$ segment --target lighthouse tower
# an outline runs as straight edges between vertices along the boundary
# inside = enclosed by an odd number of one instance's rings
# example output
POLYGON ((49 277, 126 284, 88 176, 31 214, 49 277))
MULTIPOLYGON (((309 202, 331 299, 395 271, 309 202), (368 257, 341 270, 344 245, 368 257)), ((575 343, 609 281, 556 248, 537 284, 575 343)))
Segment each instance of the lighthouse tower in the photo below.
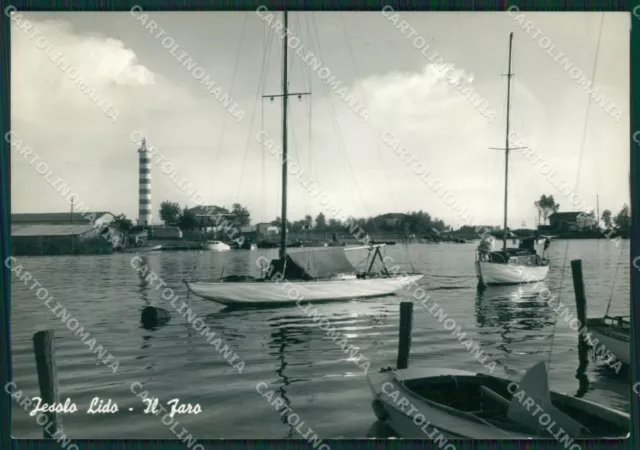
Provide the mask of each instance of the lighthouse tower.
POLYGON ((151 225, 151 158, 146 145, 146 140, 144 137, 138 150, 139 156, 139 208, 138 225, 151 225))

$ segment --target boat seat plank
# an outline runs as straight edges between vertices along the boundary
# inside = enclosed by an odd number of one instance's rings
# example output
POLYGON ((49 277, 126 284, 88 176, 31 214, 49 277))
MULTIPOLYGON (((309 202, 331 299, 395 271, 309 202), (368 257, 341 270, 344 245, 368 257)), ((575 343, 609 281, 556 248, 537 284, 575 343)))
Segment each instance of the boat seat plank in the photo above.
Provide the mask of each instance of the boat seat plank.
POLYGON ((497 402, 506 409, 508 409, 510 405, 510 401, 505 398, 501 395, 497 393, 489 388, 485 386, 480 386, 480 390, 483 394, 488 396, 489 397, 493 400, 497 402))

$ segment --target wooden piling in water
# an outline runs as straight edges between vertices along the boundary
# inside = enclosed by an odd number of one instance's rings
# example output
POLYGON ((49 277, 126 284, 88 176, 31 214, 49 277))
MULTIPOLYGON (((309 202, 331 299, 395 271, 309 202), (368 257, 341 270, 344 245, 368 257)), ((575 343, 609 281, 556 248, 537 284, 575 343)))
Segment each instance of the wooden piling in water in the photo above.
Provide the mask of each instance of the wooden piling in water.
MULTIPOLYGON (((37 331, 33 336, 33 340, 40 394, 43 404, 59 403, 59 398, 57 374, 55 359, 55 354, 53 342, 54 338, 54 330, 37 331)), ((49 423, 54 423, 50 428, 54 430, 62 428, 62 422, 60 414, 53 412, 46 412, 47 420, 43 428, 43 437, 46 439, 51 437, 44 427, 49 423)))
MULTIPOLYGON (((586 299, 582 269, 582 260, 571 260, 571 266, 573 281, 575 296, 577 317, 581 328, 586 326, 586 308, 586 299)), ((579 333, 578 340, 578 344, 579 366, 577 371, 576 378, 582 379, 588 364, 588 346, 585 333, 579 333)))
POLYGON ((400 307, 399 342, 396 369, 404 369, 408 368, 408 364, 411 342, 412 324, 413 302, 401 302, 400 307))

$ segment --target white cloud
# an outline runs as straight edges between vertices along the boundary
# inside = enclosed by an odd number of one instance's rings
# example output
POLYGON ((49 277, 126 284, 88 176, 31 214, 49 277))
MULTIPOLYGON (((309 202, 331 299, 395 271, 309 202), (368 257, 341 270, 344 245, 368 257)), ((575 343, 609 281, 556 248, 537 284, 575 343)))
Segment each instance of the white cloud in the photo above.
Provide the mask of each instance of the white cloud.
MULTIPOLYGON (((137 217, 137 152, 130 138, 132 131, 141 131, 206 198, 205 202, 226 205, 238 201, 248 206, 254 217, 270 220, 279 214, 280 169, 277 161, 261 149, 254 136, 261 126, 279 143, 281 126, 280 102, 261 101, 260 94, 280 92, 280 56, 277 49, 271 52, 266 85, 257 93, 264 43, 263 26, 249 26, 241 43, 243 14, 193 14, 156 13, 166 30, 247 113, 242 123, 237 123, 211 95, 127 11, 103 19, 83 13, 73 17, 83 27, 110 31, 86 34, 64 22, 32 21, 40 30, 120 112, 114 124, 19 28, 12 26, 12 129, 34 148, 91 206, 137 217)), ((482 223, 501 223, 504 154, 487 148, 504 146, 506 46, 502 34, 511 23, 506 16, 500 29, 497 16, 474 15, 464 45, 457 46, 448 29, 439 31, 436 39, 455 63, 453 76, 466 78, 497 114, 491 124, 451 83, 447 83, 406 40, 357 59, 357 73, 342 39, 329 19, 322 35, 324 62, 352 93, 367 103, 372 115, 367 125, 333 92, 327 93, 316 73, 310 74, 312 97, 290 101, 290 154, 316 177, 319 184, 339 201, 347 214, 358 216, 421 208, 449 223, 458 221, 453 212, 380 140, 381 131, 388 130, 448 186, 482 223), (309 100, 312 104, 312 156, 309 151, 309 100), (503 54, 483 50, 505 46, 503 54), (486 32, 487 23, 494 23, 492 36, 486 32)), ((538 48, 522 47, 514 63, 512 128, 574 185, 587 101, 585 94, 538 48)), ((615 124, 593 106, 581 177, 585 196, 600 194, 600 207, 619 208, 629 190, 624 186, 628 169, 628 145, 622 141, 629 123, 615 124)), ((23 160, 12 158, 14 211, 64 211, 69 207, 23 160)), ((542 194, 552 194, 554 189, 529 163, 515 153, 509 210, 515 224, 533 218, 533 201, 542 194)), ((185 203, 190 200, 156 167, 153 177, 153 211, 163 199, 185 203)), ((290 180, 290 217, 295 220, 309 211, 315 215, 322 209, 290 180)), ((364 15, 352 34, 378 48, 383 37, 372 31, 374 23, 364 15)), ((304 77, 296 71, 296 56, 292 68, 291 90, 307 91, 304 77)), ((561 44, 575 55, 590 54, 578 40, 561 44)), ((598 65, 602 70, 621 71, 614 63, 598 65)), ((621 79, 619 97, 624 98, 627 80, 621 79)))

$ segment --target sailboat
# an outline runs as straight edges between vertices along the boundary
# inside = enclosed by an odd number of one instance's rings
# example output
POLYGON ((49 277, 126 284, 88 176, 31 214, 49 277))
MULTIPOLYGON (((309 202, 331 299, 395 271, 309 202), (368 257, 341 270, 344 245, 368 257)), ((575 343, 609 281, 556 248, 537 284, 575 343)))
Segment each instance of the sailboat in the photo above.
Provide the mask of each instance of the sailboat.
POLYGON ((630 333, 631 329, 629 316, 610 316, 609 313, 613 297, 613 290, 612 292, 604 316, 600 317, 587 318, 585 324, 589 333, 605 348, 615 356, 620 361, 629 366, 630 364, 630 333))
MULTIPOLYGON (((535 251, 535 244, 541 236, 533 235, 529 239, 521 240, 520 248, 507 248, 507 242, 509 235, 507 224, 508 187, 508 173, 509 151, 518 148, 509 148, 509 120, 511 76, 511 61, 513 33, 511 33, 509 39, 509 51, 507 81, 506 136, 506 148, 496 150, 505 150, 505 175, 504 198, 503 247, 501 251, 493 251, 492 245, 493 240, 483 240, 475 252, 475 267, 478 280, 478 286, 513 284, 536 282, 546 279, 549 269, 549 260, 535 251)), ((548 247, 550 240, 545 241, 545 252, 548 247)))
POLYGON ((546 362, 539 362, 526 372, 519 383, 506 379, 484 374, 450 369, 422 368, 411 368, 369 375, 368 379, 374 397, 372 408, 379 421, 388 425, 402 438, 422 439, 437 429, 445 439, 527 439, 556 437, 562 443, 578 438, 611 438, 624 439, 630 435, 630 415, 621 411, 606 407, 590 401, 549 390, 546 362), (541 420, 546 414, 550 420, 541 420))
POLYGON ((586 326, 589 332, 607 349, 620 361, 627 365, 630 365, 630 322, 629 317, 621 317, 623 316, 611 317, 606 315, 602 318, 588 318, 586 321, 586 326))
MULTIPOLYGON (((287 172, 288 158, 287 115, 288 97, 292 95, 299 96, 308 94, 288 93, 288 52, 287 39, 283 39, 283 57, 282 61, 283 73, 282 94, 268 97, 282 97, 282 206, 279 257, 263 267, 267 272, 261 279, 247 276, 230 275, 216 282, 185 282, 189 291, 202 298, 235 307, 269 306, 296 303, 303 299, 306 302, 345 300, 391 295, 422 278, 424 274, 412 273, 401 276, 389 273, 385 266, 381 250, 386 244, 380 244, 348 248, 344 247, 326 247, 287 252, 287 172), (367 271, 357 271, 346 256, 345 251, 368 250, 372 255, 367 271), (382 270, 378 273, 371 272, 376 258, 381 262, 382 270)), ((288 12, 284 11, 284 27, 288 28, 288 12)))
MULTIPOLYGON (((628 367, 630 364, 630 316, 608 316, 613 298, 613 292, 609 299, 606 311, 603 317, 591 318, 587 318, 585 325, 591 334, 620 361, 624 362, 628 367)), ((629 173, 629 189, 631 185, 631 179, 629 173)), ((622 257, 622 246, 620 252, 620 257, 622 257)), ((614 276, 614 285, 616 280, 614 276)))

